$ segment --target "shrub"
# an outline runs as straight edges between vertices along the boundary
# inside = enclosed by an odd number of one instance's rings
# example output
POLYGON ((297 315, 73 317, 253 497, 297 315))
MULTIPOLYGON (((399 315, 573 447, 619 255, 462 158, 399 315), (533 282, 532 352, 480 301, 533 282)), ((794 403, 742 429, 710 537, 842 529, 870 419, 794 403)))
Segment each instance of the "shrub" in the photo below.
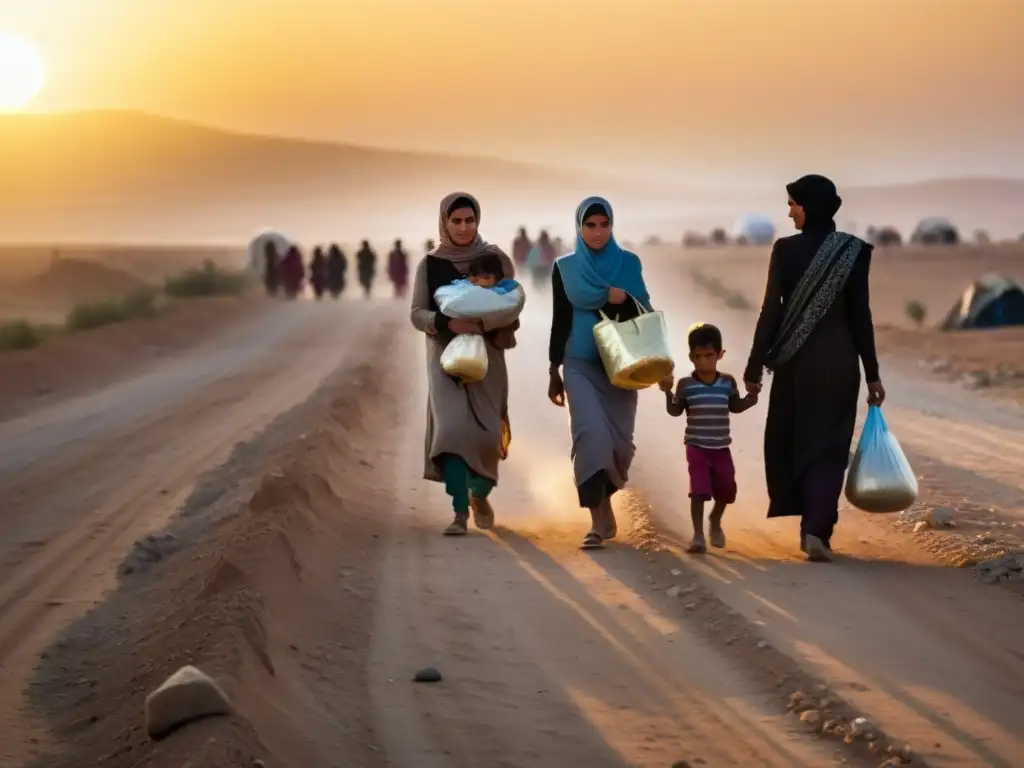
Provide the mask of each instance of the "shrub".
POLYGON ((192 298, 239 294, 247 288, 248 276, 244 273, 223 270, 207 260, 201 267, 187 270, 178 275, 170 277, 165 281, 165 293, 172 298, 192 298))
POLYGON ((45 335, 40 328, 25 320, 14 320, 0 323, 0 350, 28 350, 40 345, 45 339, 45 335))
POLYGON ((124 319, 141 318, 155 317, 158 312, 157 303, 157 292, 151 289, 143 289, 127 296, 121 301, 124 319))
POLYGON ((925 304, 916 300, 909 300, 905 306, 905 313, 910 320, 919 328, 923 325, 927 316, 927 308, 925 304))
POLYGON ((120 322, 125 319, 123 301, 115 299, 82 302, 74 306, 68 313, 65 319, 65 329, 69 332, 89 330, 120 322))
POLYGON ((68 313, 65 320, 65 329, 70 332, 88 330, 132 319, 155 317, 157 313, 156 292, 149 289, 143 289, 122 298, 88 301, 77 304, 68 313))

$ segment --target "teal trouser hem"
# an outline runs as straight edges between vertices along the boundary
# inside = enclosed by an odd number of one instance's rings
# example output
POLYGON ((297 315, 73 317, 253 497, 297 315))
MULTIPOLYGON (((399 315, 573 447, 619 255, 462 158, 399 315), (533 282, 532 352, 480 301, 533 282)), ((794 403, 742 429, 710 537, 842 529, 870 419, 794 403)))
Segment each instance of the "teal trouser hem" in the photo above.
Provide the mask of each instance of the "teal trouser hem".
POLYGON ((447 494, 452 498, 452 506, 455 514, 468 514, 470 507, 470 496, 481 499, 487 498, 495 485, 491 480, 479 476, 472 472, 466 462, 459 456, 452 454, 444 454, 440 459, 442 475, 447 494))

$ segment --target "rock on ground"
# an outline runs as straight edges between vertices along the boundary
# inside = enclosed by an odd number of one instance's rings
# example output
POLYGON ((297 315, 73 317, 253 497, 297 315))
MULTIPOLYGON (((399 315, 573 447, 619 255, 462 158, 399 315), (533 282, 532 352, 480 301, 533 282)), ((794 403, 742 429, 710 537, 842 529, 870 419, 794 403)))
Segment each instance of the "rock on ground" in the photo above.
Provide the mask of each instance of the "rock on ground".
POLYGON ((158 688, 147 696, 145 703, 145 717, 147 734, 154 739, 160 739, 176 728, 202 718, 218 715, 225 715, 231 713, 231 705, 226 695, 217 683, 197 668, 187 664, 173 674, 158 688))

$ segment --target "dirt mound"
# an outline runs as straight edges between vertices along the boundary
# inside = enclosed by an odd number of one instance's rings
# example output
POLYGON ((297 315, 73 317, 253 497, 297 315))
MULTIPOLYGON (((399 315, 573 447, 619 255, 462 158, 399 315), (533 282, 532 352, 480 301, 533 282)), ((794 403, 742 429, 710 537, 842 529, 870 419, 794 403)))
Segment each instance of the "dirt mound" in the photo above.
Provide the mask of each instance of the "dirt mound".
POLYGON ((36 299, 49 301, 73 303, 80 301, 119 297, 144 289, 148 284, 139 278, 125 271, 97 262, 68 258, 54 257, 44 272, 34 275, 21 283, 17 289, 36 299))
POLYGON ((47 654, 32 688, 34 701, 48 713, 61 753, 43 756, 38 764, 56 768, 102 763, 114 767, 252 765, 258 758, 268 765, 383 766, 385 756, 375 745, 366 705, 364 659, 373 619, 373 591, 379 560, 379 539, 392 498, 375 489, 390 487, 393 456, 377 448, 375 436, 395 427, 394 404, 389 402, 386 359, 349 368, 327 413, 305 414, 319 426, 262 459, 264 473, 214 502, 221 509, 185 510, 173 534, 186 546, 124 579, 118 593, 73 627, 47 654), (213 677, 230 696, 238 715, 192 724, 155 745, 147 739, 142 718, 144 697, 179 667, 192 663, 213 677))

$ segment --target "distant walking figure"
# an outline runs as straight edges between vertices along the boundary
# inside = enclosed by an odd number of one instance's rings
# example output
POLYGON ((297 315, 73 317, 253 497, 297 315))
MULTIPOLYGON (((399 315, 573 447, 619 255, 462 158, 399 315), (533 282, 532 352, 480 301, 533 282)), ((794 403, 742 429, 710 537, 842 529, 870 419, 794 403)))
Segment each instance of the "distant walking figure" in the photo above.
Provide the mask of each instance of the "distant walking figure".
POLYGON ((337 299, 343 292, 346 286, 346 277, 348 265, 346 256, 336 243, 332 243, 328 250, 326 269, 327 286, 332 298, 337 299))
POLYGON ((298 247, 292 246, 281 263, 281 278, 286 298, 291 299, 296 298, 303 288, 305 273, 302 257, 298 247))
POLYGON ((278 293, 280 286, 280 257, 276 247, 273 242, 268 242, 265 247, 264 252, 264 264, 263 277, 265 290, 268 296, 275 297, 278 293))
POLYGON ((314 253, 309 266, 309 274, 310 282, 317 300, 322 298, 326 288, 326 261, 323 250, 319 245, 314 249, 314 253))
POLYGON ((869 299, 869 272, 873 247, 852 235, 836 231, 834 217, 842 203, 834 184, 824 176, 808 175, 788 185, 789 214, 800 234, 776 240, 771 255, 764 298, 744 378, 748 392, 759 392, 765 367, 773 372, 764 439, 764 459, 770 505, 767 517, 800 516, 800 547, 811 561, 830 560, 832 531, 838 520, 838 507, 854 431, 860 385, 860 368, 863 364, 871 404, 881 404, 886 396, 880 378, 869 299))
POLYGON ((530 239, 525 228, 520 228, 512 246, 512 257, 513 261, 517 266, 521 266, 525 265, 533 248, 533 244, 530 239))
POLYGON ((370 297, 376 274, 377 259, 377 255, 373 250, 367 240, 363 240, 360 249, 357 254, 357 268, 359 281, 367 298, 370 297))
POLYGON ((546 230, 541 230, 537 240, 530 253, 527 261, 534 286, 542 289, 548 282, 556 255, 554 245, 546 230))
POLYGON ((408 254, 404 251, 401 239, 396 239, 392 250, 389 255, 388 270, 389 278, 394 286, 395 298, 405 296, 407 286, 409 273, 408 254))

